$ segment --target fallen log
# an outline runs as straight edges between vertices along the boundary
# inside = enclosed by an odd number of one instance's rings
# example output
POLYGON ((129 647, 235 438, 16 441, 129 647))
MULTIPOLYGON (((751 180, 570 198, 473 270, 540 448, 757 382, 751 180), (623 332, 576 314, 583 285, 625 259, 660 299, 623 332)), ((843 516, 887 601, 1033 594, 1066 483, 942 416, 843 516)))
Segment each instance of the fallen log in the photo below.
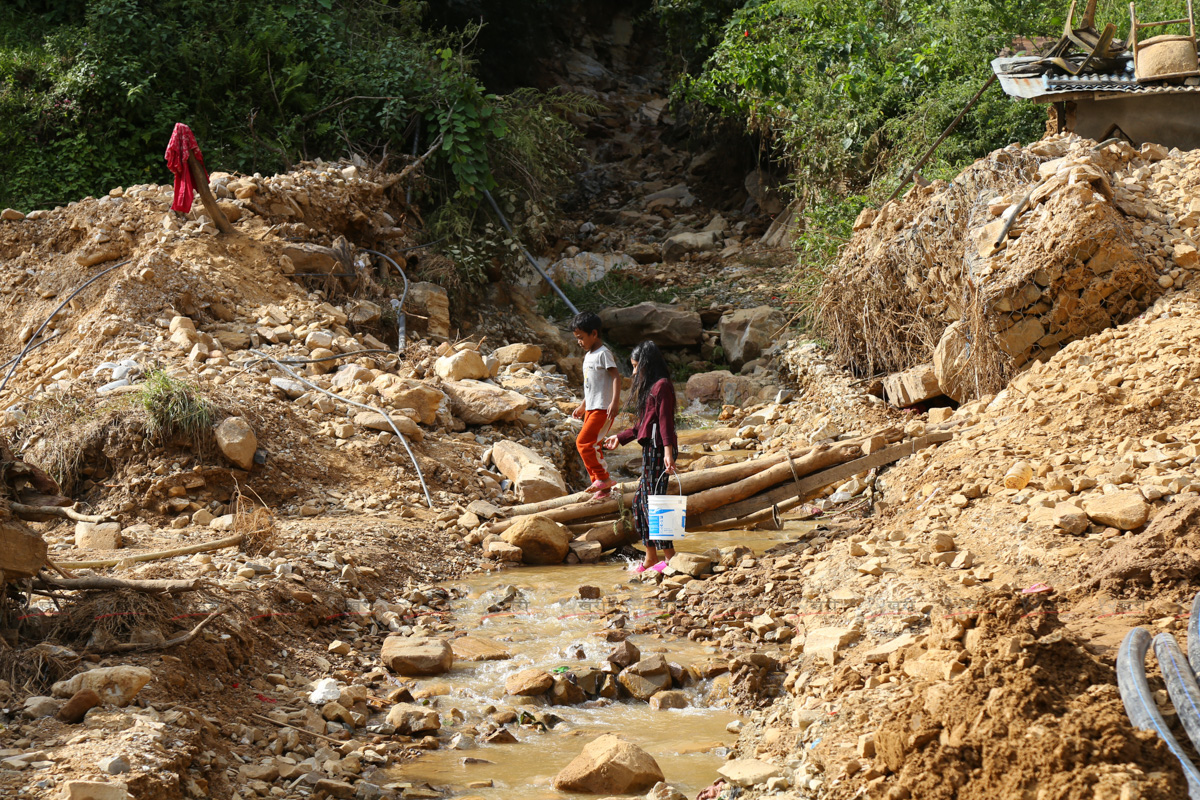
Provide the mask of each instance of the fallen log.
POLYGON ((101 523, 109 521, 109 517, 102 515, 88 515, 82 514, 68 507, 41 505, 29 505, 12 501, 9 506, 15 516, 32 521, 43 521, 49 519, 65 519, 75 521, 93 523, 101 523))
POLYGON ((609 550, 617 548, 629 541, 634 532, 629 519, 625 518, 593 525, 586 532, 576 537, 574 541, 596 542, 600 543, 603 550, 609 550))
POLYGON ((954 435, 945 431, 931 434, 890 446, 864 457, 846 462, 736 503, 714 509, 694 517, 689 514, 686 520, 688 530, 715 525, 757 513, 792 498, 801 498, 824 487, 847 479, 857 474, 895 462, 924 448, 950 440, 954 435))
POLYGON ((763 528, 774 530, 781 529, 783 520, 781 514, 801 504, 801 498, 793 498, 746 516, 724 520, 712 525, 697 528, 687 527, 687 532, 717 532, 729 530, 763 528), (771 523, 770 527, 765 523, 771 523))
POLYGON ((80 562, 58 563, 57 566, 63 569, 103 568, 117 566, 121 564, 159 560, 179 556, 210 551, 240 544, 244 538, 244 534, 237 534, 219 540, 176 548, 170 550, 128 555, 114 558, 80 562))
POLYGON ((687 496, 687 516, 699 516, 708 511, 737 502, 790 479, 796 482, 801 477, 853 459, 862 453, 862 441, 851 441, 830 446, 824 445, 816 447, 800 458, 786 459, 780 463, 737 482, 717 487, 687 496))
MULTIPOLYGON (((895 440, 903 435, 898 429, 890 428, 870 436, 835 444, 803 448, 789 453, 785 452, 746 462, 689 473, 682 473, 668 481, 667 492, 690 495, 717 487, 726 488, 777 467, 777 471, 771 474, 771 483, 763 484, 760 488, 773 485, 799 472, 801 463, 815 453, 837 453, 843 461, 873 439, 895 440), (788 462, 789 454, 796 467, 796 473, 788 462)), ((596 503, 587 492, 538 503, 512 507, 509 517, 492 521, 481 529, 485 534, 502 533, 518 518, 535 514, 563 523, 611 514, 619 510, 615 499, 596 503)), ((723 494, 706 495, 703 502, 729 503, 754 494, 757 488, 746 493, 747 485, 723 494)), ((623 503, 628 508, 637 482, 627 482, 620 485, 620 491, 625 493, 623 503)), ((825 462, 831 455, 815 457, 809 472, 827 466, 825 462)), ((689 496, 688 513, 692 513, 692 500, 689 496)))
POLYGON ((99 576, 90 576, 75 578, 59 578, 51 576, 40 576, 33 581, 33 589, 52 589, 76 591, 99 590, 129 590, 152 593, 175 594, 199 590, 205 587, 206 583, 201 579, 180 580, 160 579, 130 580, 99 576))
MULTIPOLYGON (((673 492, 678 491, 681 485, 683 493, 695 492, 746 478, 784 460, 784 454, 780 453, 740 463, 691 472, 680 473, 677 477, 680 482, 671 488, 673 492)), ((505 509, 509 518, 540 513, 569 505, 586 502, 593 494, 587 491, 536 503, 515 506, 505 509)), ((627 481, 617 485, 612 491, 634 492, 639 481, 627 481)), ((803 448, 792 453, 793 458, 801 457, 813 448, 803 448)))

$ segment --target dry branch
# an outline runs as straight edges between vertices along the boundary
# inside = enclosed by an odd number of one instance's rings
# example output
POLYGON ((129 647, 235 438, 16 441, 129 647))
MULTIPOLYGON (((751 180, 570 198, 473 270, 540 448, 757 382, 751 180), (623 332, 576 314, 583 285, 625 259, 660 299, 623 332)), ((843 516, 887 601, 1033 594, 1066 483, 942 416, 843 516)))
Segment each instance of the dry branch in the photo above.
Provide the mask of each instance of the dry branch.
POLYGON ((131 555, 115 558, 81 562, 58 563, 58 567, 68 569, 100 568, 116 566, 122 564, 159 560, 178 556, 204 552, 239 545, 244 538, 242 533, 219 540, 161 551, 131 555))
POLYGON ((214 611, 186 634, 160 643, 119 643, 106 648, 104 652, 133 652, 165 649, 189 642, 197 636, 211 622, 218 616, 224 613, 226 609, 222 607, 214 611))
POLYGON ((15 516, 28 520, 41 521, 53 518, 92 523, 102 523, 110 519, 103 515, 87 515, 79 513, 68 507, 36 505, 29 505, 12 501, 9 506, 15 516))
POLYGON ((33 581, 33 589, 53 589, 77 591, 96 590, 112 591, 126 589, 141 592, 175 594, 199 590, 206 585, 202 579, 180 580, 172 580, 168 579, 130 580, 109 577, 93 576, 66 579, 49 576, 41 576, 33 581))

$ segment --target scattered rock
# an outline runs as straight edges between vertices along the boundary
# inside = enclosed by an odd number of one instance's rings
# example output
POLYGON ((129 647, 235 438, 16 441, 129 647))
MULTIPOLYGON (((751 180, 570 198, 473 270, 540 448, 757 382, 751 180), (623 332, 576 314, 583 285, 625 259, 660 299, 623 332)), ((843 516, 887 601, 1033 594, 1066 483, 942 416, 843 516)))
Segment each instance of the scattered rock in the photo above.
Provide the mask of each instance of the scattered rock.
POLYGON ((470 349, 464 349, 438 358, 435 362, 434 367, 436 374, 444 380, 457 381, 468 379, 488 379, 489 371, 481 356, 477 351, 470 349))
POLYGON ((258 447, 257 439, 253 429, 247 420, 237 416, 224 419, 216 428, 215 435, 218 446, 222 453, 234 463, 244 470, 250 470, 254 462, 254 454, 258 447))
POLYGON ((566 556, 571 538, 570 531, 563 525, 540 515, 532 515, 521 518, 502 533, 501 537, 504 542, 520 548, 524 562, 533 565, 544 565, 561 563, 566 556))
POLYGON ((650 302, 644 302, 631 307, 616 309, 606 309, 599 314, 608 340, 621 345, 634 345, 648 339, 653 341, 661 347, 688 346, 697 344, 701 341, 702 325, 699 314, 676 306, 650 302))
POLYGON ((597 794, 626 794, 645 790, 664 780, 662 772, 655 760, 646 751, 612 734, 606 734, 586 745, 583 751, 554 778, 553 785, 558 791, 583 792, 597 794))
POLYGON ((782 774, 779 768, 767 762, 755 759, 738 759, 727 762, 718 769, 718 774, 731 784, 747 788, 766 783, 769 779, 777 777, 782 774))
POLYGON ((506 439, 496 442, 492 449, 492 458, 501 473, 515 484, 521 503, 534 503, 565 496, 568 490, 562 476, 552 463, 531 449, 515 442, 506 439))
POLYGON ((75 546, 80 549, 93 550, 113 550, 122 548, 123 540, 120 524, 115 522, 97 523, 77 522, 75 526, 75 546))
POLYGON ((510 695, 533 696, 544 694, 553 686, 554 680, 553 676, 549 673, 539 669, 526 669, 508 676, 505 681, 505 692, 510 695))
POLYGON ((88 711, 102 704, 101 696, 93 689, 81 689, 73 694, 57 713, 57 717, 60 721, 70 724, 77 724, 83 721, 88 711))
POLYGON ((718 322, 721 345, 724 350, 726 360, 738 371, 746 362, 759 358, 774 342, 781 328, 787 323, 787 318, 779 311, 769 306, 761 306, 751 309, 740 309, 723 315, 718 322))
POLYGON ((408 676, 424 676, 443 674, 451 669, 454 657, 451 646, 445 640, 431 637, 407 637, 394 635, 386 637, 381 652, 381 659, 386 666, 398 674, 408 676))
POLYGON ((1145 524, 1149 516, 1150 508, 1140 493, 1128 491, 1121 491, 1092 498, 1085 503, 1085 510, 1088 518, 1095 523, 1112 527, 1124 531, 1134 530, 1145 524))
POLYGON ((141 667, 122 665, 110 667, 93 669, 54 684, 51 691, 54 696, 67 698, 84 689, 89 689, 97 693, 104 703, 121 707, 126 706, 153 677, 151 670, 141 667))
POLYGON ((395 728, 397 734, 410 736, 434 732, 440 730, 440 717, 436 710, 412 704, 397 704, 390 709, 387 715, 387 722, 395 728))
POLYGON ((485 425, 501 421, 510 422, 515 420, 532 405, 531 401, 521 394, 487 383, 475 380, 446 381, 442 386, 450 401, 451 408, 455 416, 470 425, 485 425))

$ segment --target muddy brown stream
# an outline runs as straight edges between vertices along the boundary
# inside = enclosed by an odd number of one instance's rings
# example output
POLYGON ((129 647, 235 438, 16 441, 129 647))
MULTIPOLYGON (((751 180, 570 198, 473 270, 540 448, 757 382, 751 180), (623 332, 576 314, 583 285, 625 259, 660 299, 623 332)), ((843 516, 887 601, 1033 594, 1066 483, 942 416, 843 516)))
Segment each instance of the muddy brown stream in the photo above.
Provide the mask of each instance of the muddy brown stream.
MULTIPOLYGON (((737 737, 725 727, 739 717, 727 709, 705 704, 709 686, 704 683, 688 687, 689 708, 655 711, 646 703, 631 701, 595 701, 581 706, 540 706, 565 720, 546 732, 513 727, 518 743, 432 751, 417 760, 389 770, 391 780, 450 788, 449 797, 491 800, 562 798, 571 796, 552 789, 551 780, 591 740, 604 733, 620 733, 653 755, 671 785, 692 796, 711 783, 737 737), (489 780, 492 787, 470 788, 489 780)), ((458 664, 438 681, 449 684, 450 693, 438 699, 438 710, 447 723, 454 708, 464 713, 468 721, 480 718, 487 707, 512 705, 514 698, 504 696, 503 684, 507 675, 531 667, 546 669, 601 664, 613 645, 604 640, 603 602, 624 599, 630 619, 662 613, 656 600, 644 600, 646 586, 631 581, 627 562, 611 562, 594 565, 532 567, 488 573, 453 585, 467 594, 452 606, 460 630, 499 641, 514 655, 510 660, 458 664), (487 610, 513 586, 520 594, 503 612, 487 610), (599 586, 603 600, 579 600, 579 585, 599 586)), ((735 531, 692 535, 677 549, 694 553, 741 543, 758 553, 797 536, 786 528, 782 531, 735 531)), ((708 643, 636 634, 629 639, 645 654, 661 653, 669 660, 685 665, 713 655, 717 650, 708 643)))

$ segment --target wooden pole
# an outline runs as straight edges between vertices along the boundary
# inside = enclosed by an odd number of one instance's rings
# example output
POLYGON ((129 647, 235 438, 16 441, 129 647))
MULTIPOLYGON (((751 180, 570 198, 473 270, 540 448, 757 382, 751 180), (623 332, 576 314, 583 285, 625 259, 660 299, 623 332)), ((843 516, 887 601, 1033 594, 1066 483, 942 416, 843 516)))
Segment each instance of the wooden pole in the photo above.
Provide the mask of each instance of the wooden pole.
POLYGON ((723 522, 749 516, 791 499, 804 496, 831 484, 847 479, 854 475, 895 462, 924 448, 950 440, 954 434, 943 432, 926 435, 891 446, 870 455, 840 464, 738 502, 717 508, 702 514, 687 517, 688 529, 716 526, 723 522))
POLYGON ((234 229, 219 207, 215 198, 212 194, 209 185, 208 180, 202 167, 193 159, 189 153, 187 159, 187 164, 195 189, 199 195, 206 212, 220 231, 227 234, 232 234, 234 229))

